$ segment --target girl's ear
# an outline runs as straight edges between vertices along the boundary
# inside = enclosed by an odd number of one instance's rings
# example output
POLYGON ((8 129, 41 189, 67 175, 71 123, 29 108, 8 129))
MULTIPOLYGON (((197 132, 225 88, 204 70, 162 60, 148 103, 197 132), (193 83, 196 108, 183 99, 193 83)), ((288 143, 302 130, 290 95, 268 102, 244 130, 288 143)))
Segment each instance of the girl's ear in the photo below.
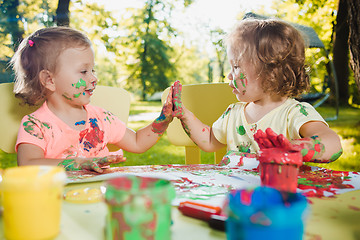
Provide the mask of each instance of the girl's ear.
POLYGON ((47 90, 51 91, 55 91, 55 85, 53 77, 53 75, 50 71, 46 70, 41 70, 39 74, 39 78, 41 83, 47 90))

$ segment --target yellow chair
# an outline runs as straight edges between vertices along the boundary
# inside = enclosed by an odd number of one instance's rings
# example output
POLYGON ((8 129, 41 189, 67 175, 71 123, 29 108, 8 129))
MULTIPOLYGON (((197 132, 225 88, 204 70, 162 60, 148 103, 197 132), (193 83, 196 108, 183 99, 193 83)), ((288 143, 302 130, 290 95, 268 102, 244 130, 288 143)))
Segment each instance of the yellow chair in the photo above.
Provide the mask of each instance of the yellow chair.
MULTIPOLYGON (((15 149, 14 148, 16 141, 18 129, 20 126, 21 119, 26 115, 36 110, 38 106, 34 107, 30 107, 27 105, 20 105, 21 102, 19 98, 15 98, 13 91, 13 83, 2 83, 0 86, 0 131, 1 135, 0 142, 0 149, 7 153, 14 153, 15 149)), ((130 95, 125 89, 105 86, 97 86, 91 99, 91 104, 102 107, 117 116, 126 124, 128 120, 130 105, 130 95)), ((109 145, 110 152, 118 149, 116 146, 109 145)))
MULTIPOLYGON (((230 104, 238 101, 236 97, 232 92, 232 90, 227 83, 213 83, 209 84, 204 84, 184 85, 182 88, 182 101, 186 108, 193 112, 197 118, 201 120, 204 123, 210 126, 219 118, 230 104)), ((177 146, 185 146, 185 164, 201 164, 201 154, 200 150, 187 135, 183 129, 179 120, 176 117, 167 129, 167 135, 170 142, 177 146)), ((222 159, 226 152, 226 147, 225 147, 215 152, 214 157, 215 163, 219 163, 222 159)), ((164 104, 170 88, 167 88, 162 95, 162 101, 164 104)))

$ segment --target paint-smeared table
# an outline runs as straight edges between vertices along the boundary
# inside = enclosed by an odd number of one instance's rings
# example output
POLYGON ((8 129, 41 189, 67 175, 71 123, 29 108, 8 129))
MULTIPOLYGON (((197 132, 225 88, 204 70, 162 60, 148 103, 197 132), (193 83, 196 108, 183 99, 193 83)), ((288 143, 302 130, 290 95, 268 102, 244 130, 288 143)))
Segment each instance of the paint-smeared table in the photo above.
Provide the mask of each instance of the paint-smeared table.
MULTIPOLYGON (((226 166, 212 165, 174 165, 119 167, 106 170, 107 174, 98 175, 85 172, 69 172, 68 184, 65 188, 65 193, 72 190, 86 188, 103 190, 107 179, 130 174, 134 175, 166 178, 172 182, 178 195, 173 202, 172 216, 173 220, 172 231, 172 239, 226 239, 225 233, 209 228, 207 223, 199 220, 183 216, 177 209, 176 205, 180 202, 189 199, 203 202, 214 205, 221 205, 229 189, 254 187, 260 185, 260 180, 257 168, 258 162, 253 159, 243 159, 245 164, 230 163, 226 166)), ((310 213, 306 221, 304 239, 332 239, 353 240, 360 239, 360 175, 356 172, 333 171, 322 168, 304 166, 300 169, 298 191, 307 196, 310 203, 310 213)), ((62 209, 61 232, 55 240, 76 240, 97 240, 104 239, 105 218, 107 210, 106 204, 102 201, 94 203, 72 203, 64 200, 62 209)), ((0 239, 4 238, 0 231, 0 239)))

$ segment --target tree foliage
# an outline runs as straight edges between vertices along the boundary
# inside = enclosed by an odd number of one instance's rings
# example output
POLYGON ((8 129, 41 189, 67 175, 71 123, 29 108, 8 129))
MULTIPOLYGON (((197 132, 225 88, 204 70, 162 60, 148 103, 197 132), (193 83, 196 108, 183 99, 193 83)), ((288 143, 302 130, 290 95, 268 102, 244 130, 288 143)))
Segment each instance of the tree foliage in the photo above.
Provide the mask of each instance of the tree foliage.
MULTIPOLYGON (((2 20, 0 24, 0 40, 4 43, 0 46, 1 76, 5 76, 4 71, 12 72, 6 67, 16 48, 16 43, 21 41, 24 37, 40 28, 58 25, 66 25, 82 31, 88 35, 94 46, 95 53, 96 69, 100 83, 104 85, 121 86, 141 95, 143 99, 148 95, 168 87, 170 83, 179 78, 184 83, 205 82, 207 77, 207 67, 208 57, 193 47, 174 41, 180 34, 173 28, 170 20, 172 12, 180 5, 187 8, 194 0, 144 0, 143 7, 136 9, 128 9, 121 19, 114 18, 113 13, 105 9, 101 0, 95 3, 82 0, 60 0, 56 1, 44 0, 2 0, 0 4, 0 15, 2 20)), ((7 82, 11 77, 6 76, 7 82)))
POLYGON ((226 50, 223 41, 223 37, 224 39, 225 34, 224 30, 220 29, 221 28, 217 28, 210 31, 210 35, 211 37, 212 43, 215 49, 217 63, 219 71, 219 82, 224 82, 225 76, 225 72, 224 74, 225 68, 226 54, 226 50))
MULTIPOLYGON (((325 48, 330 55, 330 59, 333 59, 337 73, 340 92, 340 99, 343 99, 343 102, 347 102, 349 92, 348 90, 351 79, 348 78, 349 74, 347 39, 346 33, 347 19, 342 13, 348 11, 339 3, 348 1, 346 0, 292 0, 284 1, 284 0, 275 5, 275 9, 279 9, 277 16, 283 19, 312 27, 316 32, 325 45, 325 48)), ((312 69, 312 79, 314 84, 320 83, 325 75, 327 75, 330 70, 328 60, 321 56, 325 53, 315 50, 308 52, 307 59, 312 69), (321 76, 317 80, 317 76, 321 76)))
MULTIPOLYGON (((138 9, 128 9, 128 15, 123 18, 120 25, 125 27, 121 30, 125 33, 121 40, 121 46, 123 46, 128 54, 125 60, 127 69, 129 73, 127 80, 127 85, 137 89, 141 89, 141 96, 143 100, 149 95, 157 91, 161 91, 168 87, 170 82, 174 81, 177 75, 176 67, 173 65, 176 58, 174 49, 171 44, 171 39, 177 36, 177 32, 172 26, 168 19, 171 19, 171 14, 175 7, 176 0, 168 0, 164 1, 154 0, 146 0, 143 7, 138 9)), ((184 1, 184 5, 189 5, 193 1, 184 1)))

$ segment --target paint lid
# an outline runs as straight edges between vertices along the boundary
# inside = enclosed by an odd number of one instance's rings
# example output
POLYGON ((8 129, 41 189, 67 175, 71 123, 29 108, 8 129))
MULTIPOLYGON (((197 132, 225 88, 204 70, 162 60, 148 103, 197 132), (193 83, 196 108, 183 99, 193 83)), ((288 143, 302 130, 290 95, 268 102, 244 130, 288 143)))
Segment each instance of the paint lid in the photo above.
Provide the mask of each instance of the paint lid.
POLYGON ((63 168, 56 166, 19 166, 21 167, 16 167, 5 169, 2 177, 2 181, 0 186, 2 190, 7 191, 11 190, 12 191, 40 190, 46 188, 52 187, 61 186, 65 185, 66 175, 65 171, 63 168))

